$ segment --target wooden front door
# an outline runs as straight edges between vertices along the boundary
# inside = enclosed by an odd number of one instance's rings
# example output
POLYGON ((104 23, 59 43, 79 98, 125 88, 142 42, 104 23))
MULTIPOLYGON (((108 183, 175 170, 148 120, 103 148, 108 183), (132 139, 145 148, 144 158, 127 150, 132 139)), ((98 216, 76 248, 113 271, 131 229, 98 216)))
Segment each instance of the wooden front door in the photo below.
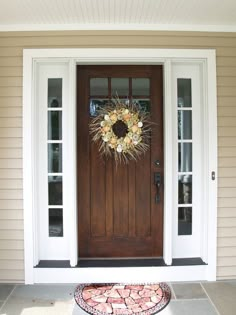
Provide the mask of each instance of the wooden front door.
POLYGON ((163 155, 163 105, 162 66, 78 66, 77 71, 77 149, 78 215, 79 258, 102 258, 159 257, 163 255, 163 155), (96 104, 102 105, 106 103, 106 100, 114 97, 117 93, 120 99, 135 99, 143 109, 150 112, 152 122, 154 123, 150 140, 150 149, 137 161, 131 161, 126 165, 120 165, 116 167, 113 159, 101 157, 98 151, 97 145, 92 142, 89 133, 89 123, 92 115, 96 115, 96 104), (155 185, 155 174, 161 178, 160 188, 155 185))

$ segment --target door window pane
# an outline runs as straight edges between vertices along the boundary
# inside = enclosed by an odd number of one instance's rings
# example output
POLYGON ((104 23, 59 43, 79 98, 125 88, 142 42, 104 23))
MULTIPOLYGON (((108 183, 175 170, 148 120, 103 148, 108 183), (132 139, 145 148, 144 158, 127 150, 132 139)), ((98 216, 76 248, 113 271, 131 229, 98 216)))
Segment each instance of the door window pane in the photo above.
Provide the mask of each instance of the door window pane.
POLYGON ((48 140, 62 140, 62 112, 60 111, 48 111, 48 140))
POLYGON ((91 78, 90 81, 90 95, 93 96, 108 96, 108 78, 91 78))
POLYGON ((90 116, 94 117, 98 115, 98 110, 101 109, 106 106, 109 102, 109 100, 107 99, 90 99, 90 116))
POLYGON ((178 139, 181 140, 191 140, 192 138, 192 111, 190 110, 179 110, 178 113, 178 139))
POLYGON ((62 144, 56 143, 52 143, 48 144, 48 172, 51 173, 61 173, 62 171, 62 144))
POLYGON ((62 78, 52 78, 48 79, 48 107, 62 107, 62 78))
POLYGON ((133 103, 137 104, 138 107, 140 111, 148 113, 150 113, 151 108, 151 104, 150 99, 133 99, 133 103))
POLYGON ((63 203, 62 195, 63 197, 62 184, 62 176, 49 176, 48 179, 48 193, 49 205, 62 205, 63 203))
POLYGON ((63 237, 63 210, 62 208, 58 209, 50 208, 49 211, 49 237, 63 237))
POLYGON ((178 107, 192 107, 192 101, 191 84, 191 79, 177 79, 178 103, 178 107))
POLYGON ((179 207, 178 210, 178 235, 192 235, 192 208, 190 207, 179 207))
POLYGON ((112 98, 116 97, 117 95, 118 97, 122 96, 124 97, 129 96, 129 79, 127 78, 111 78, 111 94, 112 98))
POLYGON ((178 180, 178 203, 181 204, 191 204, 192 202, 192 175, 179 175, 178 180))
POLYGON ((150 79, 148 78, 132 78, 132 95, 135 96, 149 96, 150 94, 150 79))
POLYGON ((192 172, 192 143, 179 143, 178 148, 179 161, 178 162, 178 171, 181 172, 192 172))

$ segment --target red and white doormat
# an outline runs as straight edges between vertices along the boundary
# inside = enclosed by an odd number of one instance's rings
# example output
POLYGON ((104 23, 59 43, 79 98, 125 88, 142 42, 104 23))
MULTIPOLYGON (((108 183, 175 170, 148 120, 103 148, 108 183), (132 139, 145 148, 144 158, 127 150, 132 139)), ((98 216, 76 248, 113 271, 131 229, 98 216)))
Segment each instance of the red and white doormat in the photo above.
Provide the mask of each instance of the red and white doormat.
POLYGON ((168 305, 171 297, 171 291, 169 287, 166 283, 158 283, 154 284, 86 284, 82 284, 77 287, 75 291, 75 300, 80 307, 89 314, 96 315, 118 314, 121 315, 150 315, 159 312, 168 305))

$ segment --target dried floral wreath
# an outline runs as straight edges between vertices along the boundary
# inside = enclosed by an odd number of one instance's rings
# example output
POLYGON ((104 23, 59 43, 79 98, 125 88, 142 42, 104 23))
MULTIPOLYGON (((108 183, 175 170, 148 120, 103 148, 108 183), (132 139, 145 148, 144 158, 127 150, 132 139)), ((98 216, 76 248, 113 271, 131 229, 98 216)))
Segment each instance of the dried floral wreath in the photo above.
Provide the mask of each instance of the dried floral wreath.
POLYGON ((90 132, 92 136, 92 140, 98 144, 100 153, 107 156, 114 155, 115 161, 118 165, 121 161, 126 163, 130 160, 135 160, 142 154, 146 152, 149 147, 149 141, 151 126, 149 119, 149 114, 143 111, 141 111, 137 103, 126 104, 118 99, 116 99, 111 101, 111 103, 105 107, 98 109, 98 115, 91 120, 90 127, 90 132))

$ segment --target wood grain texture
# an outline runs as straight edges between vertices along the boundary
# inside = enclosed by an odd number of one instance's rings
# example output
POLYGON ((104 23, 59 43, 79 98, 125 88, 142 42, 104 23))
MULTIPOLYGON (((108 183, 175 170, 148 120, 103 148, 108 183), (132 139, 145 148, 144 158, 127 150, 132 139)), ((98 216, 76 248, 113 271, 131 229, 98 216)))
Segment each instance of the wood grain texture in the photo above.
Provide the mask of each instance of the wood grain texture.
MULTIPOLYGON (((163 238, 162 234, 163 212, 163 189, 161 193, 161 200, 159 204, 155 203, 156 189, 153 182, 153 172, 158 170, 153 162, 158 158, 162 163, 159 170, 163 177, 162 102, 162 66, 78 66, 78 94, 77 106, 78 128, 77 132, 78 138, 78 178, 79 184, 78 193, 79 247, 80 257, 88 258, 109 257, 157 257, 162 255, 163 238), (89 80, 94 77, 109 77, 109 83, 111 77, 128 77, 131 87, 131 77, 146 77, 150 79, 151 117, 156 126, 153 130, 153 136, 150 141, 150 150, 136 162, 132 161, 128 164, 115 166, 114 160, 110 158, 102 158, 98 152, 97 145, 91 142, 88 125, 89 119, 89 80), (86 166, 82 166, 86 160, 86 166), (84 143, 85 139, 89 142, 84 143)), ((111 90, 107 93, 111 96, 111 90)))

